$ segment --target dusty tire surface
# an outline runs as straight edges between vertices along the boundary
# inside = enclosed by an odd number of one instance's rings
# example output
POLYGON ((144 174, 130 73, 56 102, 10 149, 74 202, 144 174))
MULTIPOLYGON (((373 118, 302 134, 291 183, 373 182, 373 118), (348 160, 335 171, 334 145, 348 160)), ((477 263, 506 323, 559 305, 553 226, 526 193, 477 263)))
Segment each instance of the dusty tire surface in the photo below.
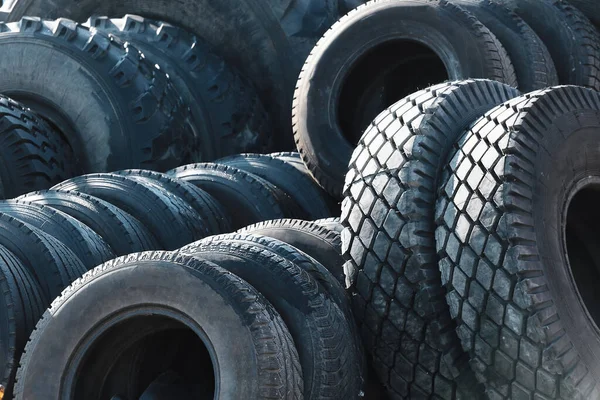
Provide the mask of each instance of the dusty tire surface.
MULTIPOLYGON (((274 398, 294 400, 302 398, 302 376, 293 342, 280 316, 258 292, 241 279, 214 264, 177 253, 149 252, 118 258, 91 271, 63 292, 41 319, 26 348, 17 377, 15 399, 24 399, 46 397, 59 398, 75 385, 59 384, 61 376, 74 376, 77 365, 86 372, 110 363, 110 358, 123 354, 136 343, 153 334, 168 333, 178 336, 168 329, 184 327, 213 354, 218 371, 220 392, 214 397, 267 399, 274 398), (95 363, 74 362, 69 358, 69 354, 98 354, 95 363), (104 341, 90 338, 88 334, 100 331, 106 332, 104 341), (131 297, 128 290, 115 292, 114 286, 126 286, 137 294, 131 297), (113 344, 99 354, 94 352, 103 343, 113 344), (125 304, 130 312, 117 319, 114 314, 120 314, 125 304), (52 350, 58 341, 65 351, 57 352, 52 350), (136 325, 136 317, 146 321, 145 327, 136 325), (153 318, 162 318, 164 323, 152 324, 153 318), (102 299, 102 307, 98 307, 98 299, 102 299), (81 308, 88 311, 80 316, 81 308), (199 300, 204 307, 196 307, 199 300), (130 334, 118 335, 119 331, 130 334)), ((110 384, 97 377, 105 374, 88 374, 88 380, 76 378, 78 393, 87 399, 100 399, 110 384)), ((116 387, 124 392, 140 394, 145 388, 131 388, 128 381, 116 387)), ((126 371, 133 377, 143 381, 142 370, 126 371)), ((151 366, 162 359, 161 353, 149 351, 156 362, 147 362, 151 366)), ((174 365, 180 371, 183 365, 174 365)))
POLYGON ((184 101, 190 108, 202 156, 199 160, 209 161, 219 157, 244 152, 267 152, 271 147, 271 136, 269 120, 261 102, 253 87, 219 57, 214 54, 207 43, 182 29, 167 23, 153 21, 134 15, 128 15, 122 18, 92 17, 86 22, 86 26, 93 27, 114 35, 122 40, 130 42, 144 53, 146 57, 160 65, 169 76, 184 101))
POLYGON ((103 200, 80 192, 60 191, 50 190, 30 193, 15 199, 50 207, 69 215, 90 228, 102 237, 114 252, 119 256, 132 253, 157 249, 161 247, 147 228, 136 218, 117 207, 103 200))
POLYGON ((466 80, 435 85, 401 100, 379 116, 363 137, 352 157, 346 184, 341 220, 345 228, 342 234, 343 253, 347 261, 345 268, 348 283, 353 285, 354 311, 367 349, 374 359, 373 365, 391 395, 401 398, 433 396, 446 399, 477 398, 482 395, 468 365, 468 357, 462 350, 444 296, 438 266, 434 238, 435 193, 445 158, 455 141, 469 125, 488 110, 517 95, 519 91, 501 83, 487 80, 466 80))
POLYGON ((299 77, 293 103, 293 127, 297 147, 308 169, 323 188, 338 200, 342 197, 343 181, 352 152, 361 135, 373 119, 387 107, 411 93, 442 81, 472 78, 488 78, 516 86, 517 82, 514 69, 504 48, 491 32, 471 14, 445 0, 409 0, 403 1, 375 0, 359 7, 340 19, 319 41, 308 58, 299 77), (402 76, 419 76, 418 82, 401 80, 402 76))
POLYGON ((186 162, 195 161, 196 145, 188 116, 188 110, 164 73, 148 62, 134 46, 123 46, 98 30, 90 30, 70 20, 45 21, 32 17, 26 17, 18 22, 0 25, 0 50, 4 55, 0 63, 0 92, 30 107, 58 127, 72 148, 84 172, 104 172, 127 168, 144 168, 163 171, 186 162), (40 73, 42 66, 46 72, 40 73))
POLYGON ((579 87, 561 86, 531 93, 514 99, 490 111, 459 139, 450 157, 440 184, 436 209, 436 246, 441 259, 439 264, 447 292, 447 300, 464 349, 471 355, 471 364, 481 382, 485 382, 488 397, 509 399, 527 396, 557 399, 590 399, 600 397, 600 337, 597 330, 597 302, 592 300, 598 280, 596 246, 590 246, 597 236, 598 213, 594 205, 600 167, 600 157, 590 150, 598 145, 597 131, 600 127, 600 97, 596 91, 579 87), (577 220, 589 210, 583 224, 577 220))
POLYGON ((243 234, 231 234, 211 237, 184 247, 180 251, 215 263, 241 277, 264 295, 281 315, 289 330, 297 348, 303 373, 305 398, 335 399, 348 397, 355 398, 360 392, 360 375, 355 347, 348 345, 352 340, 347 321, 343 313, 320 285, 305 270, 267 249, 245 242, 243 234))
POLYGON ((598 4, 593 0, 570 0, 570 3, 576 7, 589 19, 597 26, 600 26, 600 11, 598 8, 598 4))
POLYGON ((75 163, 75 157, 72 150, 60 134, 36 114, 22 105, 4 96, 0 96, 0 198, 12 198, 31 191, 45 189, 80 172, 75 163))

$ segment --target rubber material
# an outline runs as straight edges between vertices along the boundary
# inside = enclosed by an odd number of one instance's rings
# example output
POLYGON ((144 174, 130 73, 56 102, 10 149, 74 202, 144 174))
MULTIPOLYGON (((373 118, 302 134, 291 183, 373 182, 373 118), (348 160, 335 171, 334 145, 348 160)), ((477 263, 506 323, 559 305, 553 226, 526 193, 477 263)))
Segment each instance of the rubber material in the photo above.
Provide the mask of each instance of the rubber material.
POLYGON ((321 226, 326 229, 336 232, 341 235, 342 232, 344 228, 339 217, 330 217, 332 218, 321 219, 313 221, 315 224, 321 226))

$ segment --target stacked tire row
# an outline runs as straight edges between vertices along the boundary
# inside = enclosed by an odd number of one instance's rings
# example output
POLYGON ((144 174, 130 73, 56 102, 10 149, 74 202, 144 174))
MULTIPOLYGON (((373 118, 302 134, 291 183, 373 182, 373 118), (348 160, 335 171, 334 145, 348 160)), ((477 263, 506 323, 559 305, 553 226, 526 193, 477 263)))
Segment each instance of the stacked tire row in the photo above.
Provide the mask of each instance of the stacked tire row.
POLYGON ((392 398, 421 398, 590 399, 600 397, 600 360, 596 287, 598 283, 597 234, 599 165, 600 94, 595 90, 574 86, 559 86, 522 95, 507 85, 483 79, 442 83, 407 96, 381 114, 363 136, 351 159, 342 208, 342 239, 346 276, 353 292, 353 310, 365 344, 378 375, 392 398))
MULTIPOLYGON (((46 191, 33 192, 14 199, 0 202, 0 266, 4 291, 0 329, 2 337, 2 382, 10 398, 18 361, 26 340, 45 309, 55 297, 74 302, 72 289, 63 290, 89 270, 119 256, 129 255, 109 265, 130 264, 139 252, 176 249, 193 242, 179 253, 199 253, 206 262, 185 262, 218 284, 239 302, 237 311, 257 316, 256 325, 243 319, 245 326, 254 332, 258 354, 270 354, 263 341, 265 333, 275 334, 273 345, 285 353, 283 361, 266 355, 260 366, 240 365, 240 374, 262 373, 280 361, 286 364, 281 373, 290 374, 281 389, 293 397, 305 391, 320 391, 325 398, 342 389, 359 392, 361 383, 360 343, 342 284, 343 275, 338 223, 327 219, 323 221, 324 226, 334 226, 334 231, 309 222, 282 221, 245 229, 245 233, 209 238, 262 221, 289 218, 319 219, 332 217, 331 201, 310 178, 297 153, 280 153, 271 155, 246 154, 224 158, 213 164, 192 164, 172 170, 165 174, 144 170, 128 170, 112 173, 84 175, 67 180, 46 191), (244 296, 254 296, 260 304, 262 297, 244 282, 219 268, 235 272, 263 293, 278 311, 266 301, 262 311, 248 304, 244 296), (256 235, 269 236, 282 239, 314 254, 315 259, 288 245, 256 235), (299 365, 306 370, 303 389, 299 365), (339 356, 338 360, 319 358, 326 354, 339 356), (267 318, 268 326, 262 327, 261 318, 267 318), (213 271, 211 261, 221 266, 213 271), (282 313, 285 323, 276 321, 282 313), (288 326, 295 341, 289 340, 288 326), (246 294, 236 298, 239 289, 246 294), (299 363, 294 341, 299 349, 299 363)), ((122 340, 130 328, 141 335, 113 345, 106 343, 99 345, 107 358, 94 364, 72 388, 83 397, 103 396, 104 390, 115 390, 110 396, 138 391, 137 397, 152 384, 146 373, 158 378, 157 371, 145 370, 125 381, 122 368, 132 367, 127 351, 146 351, 141 342, 162 346, 165 342, 163 330, 176 329, 164 321, 153 331, 153 322, 140 320, 108 340, 122 340), (118 374, 100 382, 111 370, 118 374), (116 350, 110 356, 105 345, 116 350)), ((37 378, 39 373, 54 380, 45 368, 49 365, 58 373, 59 360, 49 357, 46 364, 24 359, 24 372, 34 364, 33 377, 39 384, 24 383, 15 398, 53 397, 51 387, 37 378)), ((82 337, 75 338, 76 326, 70 322, 60 328, 66 333, 55 337, 62 349, 69 337, 78 342, 82 337)), ((167 264, 184 256, 145 253, 137 261, 159 258, 167 264)), ((31 346, 44 336, 46 320, 42 318, 31 341, 31 346)), ((127 310, 126 299, 112 296, 113 305, 127 310)), ((93 308, 80 304, 76 308, 93 319, 93 308)), ((94 297, 93 304, 108 304, 108 298, 94 297)), ((84 286, 96 273, 73 284, 84 286)), ((148 271, 144 285, 157 277, 148 271)), ((179 287, 169 279, 164 281, 176 291, 179 287)), ((133 302, 144 301, 144 296, 135 294, 133 302)), ((193 379, 180 370, 180 379, 193 379)), ((124 294, 129 297, 136 289, 129 288, 124 294)), ((263 382, 281 378, 275 374, 263 382)), ((77 320, 82 316, 66 312, 77 320)), ((224 375, 235 371, 214 371, 224 375)), ((30 357, 42 354, 31 350, 30 357)), ((79 351, 74 348, 61 356, 79 351)), ((203 355, 200 347, 194 356, 203 355)), ((234 351, 246 351, 243 346, 234 351)))

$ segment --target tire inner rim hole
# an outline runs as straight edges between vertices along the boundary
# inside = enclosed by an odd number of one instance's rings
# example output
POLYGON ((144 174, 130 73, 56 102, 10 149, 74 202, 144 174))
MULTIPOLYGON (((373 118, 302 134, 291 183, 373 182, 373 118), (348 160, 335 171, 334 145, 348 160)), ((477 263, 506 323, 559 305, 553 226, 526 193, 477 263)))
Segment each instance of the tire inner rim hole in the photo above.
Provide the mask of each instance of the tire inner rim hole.
POLYGON ((600 210, 598 206, 600 202, 600 184, 593 184, 585 187, 576 193, 568 206, 565 237, 567 249, 567 255, 572 275, 581 299, 597 327, 600 327, 600 210))
POLYGON ((163 316, 137 316, 113 327, 94 342, 86 352, 77 372, 73 393, 73 399, 122 400, 155 400, 176 398, 182 400, 213 399, 215 390, 215 375, 211 358, 208 350, 198 335, 191 329, 182 323, 163 316))
POLYGON ((357 61, 350 72, 342 83, 338 105, 338 123, 345 138, 355 146, 366 129, 379 113, 403 98, 417 91, 438 83, 448 80, 448 74, 444 63, 434 51, 421 43, 407 40, 396 40, 383 43, 368 52, 357 61))

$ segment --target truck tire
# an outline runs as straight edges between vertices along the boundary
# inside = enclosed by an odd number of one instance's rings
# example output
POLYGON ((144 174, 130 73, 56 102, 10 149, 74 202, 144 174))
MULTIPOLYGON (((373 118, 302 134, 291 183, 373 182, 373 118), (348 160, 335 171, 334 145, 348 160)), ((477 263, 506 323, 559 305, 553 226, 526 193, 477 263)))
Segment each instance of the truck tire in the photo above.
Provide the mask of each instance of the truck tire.
POLYGON ((253 154, 241 154, 217 160, 216 163, 226 165, 237 168, 249 173, 259 176, 284 192, 290 200, 289 200, 297 210, 296 217, 304 219, 313 219, 326 217, 330 215, 330 211, 323 192, 321 188, 316 185, 311 177, 302 173, 296 168, 285 161, 269 155, 253 154))
POLYGON ((20 104, 4 96, 0 96, 0 198, 12 198, 31 191, 45 189, 61 181, 76 175, 79 171, 75 163, 73 152, 60 134, 33 112, 27 109, 20 104))
POLYGON ((394 397, 437 396, 444 399, 477 398, 482 395, 468 365, 468 358, 462 349, 443 295, 443 289, 437 265, 434 238, 435 193, 445 158, 457 137, 475 120, 493 107, 518 95, 517 90, 498 82, 483 80, 467 80, 440 84, 416 93, 398 102, 377 118, 386 124, 372 127, 362 139, 353 155, 346 183, 342 222, 346 229, 342 234, 343 253, 347 261, 345 269, 349 283, 353 284, 354 312, 363 334, 367 349, 374 358, 374 366, 382 382, 394 397), (426 358, 417 357, 405 343, 412 343, 428 353, 426 358))
POLYGON ((505 48, 514 66, 518 84, 518 89, 523 93, 558 85, 558 76, 554 62, 545 44, 530 26, 520 17, 516 13, 492 0, 452 0, 458 5, 475 16, 495 35, 505 48))
POLYGON ((600 336, 598 332, 598 304, 595 298, 599 281, 597 247, 599 213, 596 208, 600 178, 600 157, 591 150, 599 147, 597 131, 600 127, 600 95, 595 91, 579 87, 563 86, 535 92, 514 99, 489 112, 459 139, 444 171, 436 207, 436 246, 441 259, 439 264, 450 310, 458 325, 457 331, 464 349, 469 353, 476 376, 485 383, 489 398, 515 399, 525 395, 558 399, 591 399, 600 397, 600 336))
POLYGON ((336 232, 341 235, 342 232, 344 228, 339 217, 331 217, 333 218, 329 218, 312 221, 316 224, 326 229, 336 232))
POLYGON ((43 316, 25 350, 17 376, 15 399, 48 398, 60 398, 76 388, 81 397, 92 400, 111 397, 115 392, 137 399, 151 383, 145 373, 155 376, 170 371, 183 377, 181 383, 202 392, 193 391, 182 397, 203 398, 240 398, 293 400, 302 398, 302 376, 292 338, 278 313, 257 291, 241 279, 216 265, 177 253, 154 252, 130 255, 106 263, 87 274, 66 290, 43 316), (141 345, 146 348, 126 374, 114 374, 111 367, 127 360, 127 351, 141 345), (72 361, 71 354, 95 355, 92 362, 88 356, 72 361), (60 384, 62 375, 71 377, 67 383, 60 384), (114 290, 124 285, 131 290, 114 290), (78 366, 85 374, 75 374, 78 366), (63 351, 52 350, 59 344, 63 351), (93 332, 105 333, 99 337, 93 332))
POLYGON ((471 78, 487 78, 517 86, 515 72, 506 51, 492 33, 471 14, 445 0, 409 0, 403 1, 375 0, 359 7, 346 15, 331 28, 318 43, 308 58, 299 78, 293 104, 293 124, 296 143, 303 160, 314 177, 325 190, 337 199, 341 199, 344 177, 353 149, 364 131, 376 116, 393 103, 415 91, 443 81, 471 78))
POLYGON ((245 280, 264 295, 274 306, 281 315, 293 338, 297 348, 303 373, 304 383, 304 397, 324 399, 354 398, 360 392, 359 371, 355 349, 347 345, 352 340, 347 322, 342 312, 324 290, 308 273, 296 265, 268 250, 240 241, 244 235, 230 234, 211 237, 184 247, 180 251, 217 264, 245 280))
POLYGON ((72 217, 50 207, 21 200, 0 201, 0 213, 9 215, 42 231, 66 245, 81 261, 87 271, 115 257, 114 252, 100 235, 84 224, 72 217))
POLYGON ((73 178, 53 187, 52 190, 65 191, 79 191, 106 201, 124 210, 133 216, 146 226, 158 241, 162 250, 173 250, 209 235, 210 233, 207 222, 183 200, 154 185, 144 185, 134 179, 119 175, 105 173, 107 174, 92 174, 73 178))
POLYGON ((212 53, 207 43, 182 29, 167 23, 153 21, 131 14, 119 19, 112 19, 108 17, 91 17, 84 25, 101 30, 133 44, 149 59, 157 63, 169 76, 185 104, 189 104, 194 124, 199 129, 197 136, 202 144, 204 160, 211 160, 228 155, 244 152, 265 152, 271 149, 271 139, 270 125, 266 112, 253 87, 228 66, 222 59, 212 53))
POLYGON ((188 182, 207 192, 217 200, 231 217, 232 229, 238 229, 256 222, 273 219, 283 218, 285 214, 279 203, 279 199, 273 190, 273 186, 261 178, 232 167, 216 164, 205 163, 201 164, 193 164, 180 167, 168 172, 171 177, 188 182))
POLYGON ((185 162, 196 161, 197 151, 193 130, 188 117, 188 110, 164 73, 144 59, 141 53, 131 45, 123 45, 98 30, 90 30, 70 20, 45 21, 32 17, 26 17, 18 22, 1 25, 0 50, 4 56, 0 59, 0 92, 30 107, 58 128, 73 149, 84 172, 104 172, 127 168, 144 168, 163 171, 185 162), (40 73, 41 66, 48 72, 40 73))
POLYGON ((90 228, 102 237, 114 252, 119 256, 137 252, 160 249, 160 245, 147 228, 131 215, 107 202, 95 197, 79 192, 64 192, 51 190, 30 193, 15 200, 48 206, 69 215, 90 228))

